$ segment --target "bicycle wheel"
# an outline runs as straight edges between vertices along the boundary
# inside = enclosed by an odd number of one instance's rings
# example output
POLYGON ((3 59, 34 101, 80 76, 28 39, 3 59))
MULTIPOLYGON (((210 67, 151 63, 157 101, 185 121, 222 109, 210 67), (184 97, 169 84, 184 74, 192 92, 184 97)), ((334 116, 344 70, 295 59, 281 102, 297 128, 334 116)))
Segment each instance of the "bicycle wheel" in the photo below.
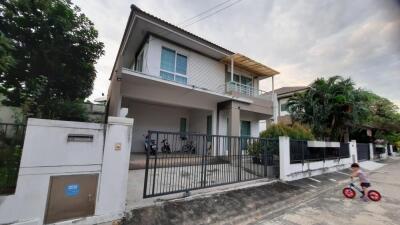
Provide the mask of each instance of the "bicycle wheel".
POLYGON ((342 192, 345 197, 348 198, 352 199, 353 198, 356 196, 356 192, 351 188, 348 187, 344 188, 342 192))
POLYGON ((369 192, 368 190, 368 198, 373 201, 380 201, 381 199, 381 195, 378 191, 374 190, 370 190, 369 192))

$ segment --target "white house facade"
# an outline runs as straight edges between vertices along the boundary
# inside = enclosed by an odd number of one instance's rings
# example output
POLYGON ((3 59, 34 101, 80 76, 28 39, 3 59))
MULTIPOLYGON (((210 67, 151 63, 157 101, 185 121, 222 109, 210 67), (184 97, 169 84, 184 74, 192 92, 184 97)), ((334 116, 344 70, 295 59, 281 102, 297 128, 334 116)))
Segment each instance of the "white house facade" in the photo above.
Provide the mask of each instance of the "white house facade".
POLYGON ((145 12, 133 5, 110 79, 111 83, 108 93, 108 111, 110 116, 120 116, 123 107, 128 109, 127 117, 131 117, 136 120, 133 133, 132 152, 144 152, 144 137, 149 130, 196 133, 215 135, 221 135, 259 137, 259 120, 266 120, 270 121, 274 114, 274 104, 277 104, 273 93, 267 94, 259 89, 259 80, 270 79, 273 83, 273 78, 278 72, 241 54, 235 53, 201 38, 164 21, 145 12))

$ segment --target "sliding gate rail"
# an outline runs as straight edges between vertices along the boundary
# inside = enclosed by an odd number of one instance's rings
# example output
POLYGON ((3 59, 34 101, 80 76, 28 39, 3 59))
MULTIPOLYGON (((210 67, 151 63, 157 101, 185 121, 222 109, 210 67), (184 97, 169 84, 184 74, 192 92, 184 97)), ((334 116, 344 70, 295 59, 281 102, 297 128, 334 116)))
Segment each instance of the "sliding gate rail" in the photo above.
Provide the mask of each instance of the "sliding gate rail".
POLYGON ((145 176, 143 197, 145 198, 158 196, 229 184, 263 178, 275 178, 279 177, 279 143, 278 139, 269 139, 246 137, 227 136, 184 133, 153 131, 149 131, 146 142, 149 145, 146 159, 145 176), (152 153, 151 149, 152 144, 157 151, 152 153))

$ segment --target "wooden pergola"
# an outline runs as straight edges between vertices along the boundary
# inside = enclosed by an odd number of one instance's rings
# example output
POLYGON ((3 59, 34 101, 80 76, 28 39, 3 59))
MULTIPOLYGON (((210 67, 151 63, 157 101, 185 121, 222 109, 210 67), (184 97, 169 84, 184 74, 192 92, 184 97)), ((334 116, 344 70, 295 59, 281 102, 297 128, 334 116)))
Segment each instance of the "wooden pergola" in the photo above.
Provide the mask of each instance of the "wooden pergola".
POLYGON ((265 78, 272 77, 272 90, 274 93, 274 76, 279 74, 279 72, 254 60, 247 57, 239 53, 234 54, 226 57, 221 60, 222 63, 226 64, 231 66, 231 80, 233 80, 234 68, 235 67, 245 70, 249 72, 262 78, 262 79, 265 78))
POLYGON ((229 65, 233 63, 236 67, 243 69, 259 76, 265 77, 265 78, 274 76, 278 74, 279 74, 279 72, 254 60, 247 57, 239 53, 235 53, 234 55, 228 56, 221 60, 224 63, 229 65))

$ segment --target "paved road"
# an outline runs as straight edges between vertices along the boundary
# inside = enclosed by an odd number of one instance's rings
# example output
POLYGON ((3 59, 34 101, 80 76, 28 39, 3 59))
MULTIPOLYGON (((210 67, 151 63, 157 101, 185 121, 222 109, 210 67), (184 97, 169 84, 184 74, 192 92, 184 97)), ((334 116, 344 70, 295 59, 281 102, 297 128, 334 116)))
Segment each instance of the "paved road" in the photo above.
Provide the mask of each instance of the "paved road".
MULTIPOLYGON (((335 184, 332 179, 332 187, 321 193, 319 193, 309 199, 306 199, 301 203, 283 210, 276 214, 268 216, 255 223, 259 225, 396 225, 400 224, 400 160, 389 160, 389 164, 377 170, 370 173, 370 179, 374 189, 380 190, 383 199, 379 202, 364 202, 357 198, 352 200, 346 199, 341 194, 343 186, 335 184)), ((315 185, 308 183, 297 183, 296 185, 318 190, 319 181, 314 181, 315 185)))
POLYGON ((369 174, 373 187, 382 193, 383 197, 382 202, 363 202, 358 198, 351 200, 343 198, 342 189, 349 181, 349 169, 286 183, 277 182, 273 184, 265 185, 230 191, 192 199, 179 199, 175 201, 167 201, 159 204, 129 211, 124 224, 134 225, 138 224, 145 225, 224 225, 246 225, 250 224, 265 225, 375 225, 387 225, 400 224, 400 160, 389 160, 387 165, 369 174))

